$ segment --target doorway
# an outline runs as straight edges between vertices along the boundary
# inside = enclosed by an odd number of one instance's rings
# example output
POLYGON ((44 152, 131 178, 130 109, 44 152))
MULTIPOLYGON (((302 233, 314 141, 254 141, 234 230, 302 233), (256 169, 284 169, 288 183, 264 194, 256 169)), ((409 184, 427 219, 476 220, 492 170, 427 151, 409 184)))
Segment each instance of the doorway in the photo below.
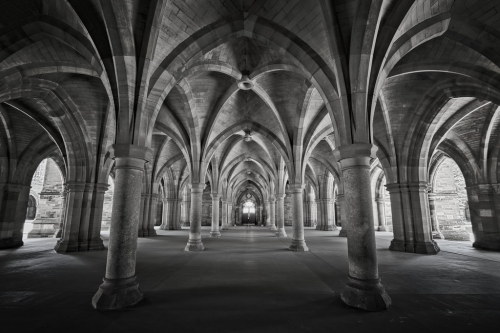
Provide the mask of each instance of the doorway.
POLYGON ((251 201, 246 201, 243 205, 243 212, 241 216, 241 224, 244 225, 248 225, 250 224, 257 225, 256 216, 256 212, 255 203, 251 201))

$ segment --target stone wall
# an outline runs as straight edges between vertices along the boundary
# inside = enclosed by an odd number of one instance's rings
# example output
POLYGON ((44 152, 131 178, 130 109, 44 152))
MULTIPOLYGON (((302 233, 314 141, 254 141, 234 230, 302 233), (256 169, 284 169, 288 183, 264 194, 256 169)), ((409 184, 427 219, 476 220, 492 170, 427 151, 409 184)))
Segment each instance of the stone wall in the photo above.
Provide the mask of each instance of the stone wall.
POLYGON ((433 189, 436 196, 435 197, 436 216, 440 226, 440 229, 446 239, 455 240, 469 240, 472 233, 471 224, 469 220, 467 194, 465 188, 465 180, 457 164, 451 158, 446 158, 440 165, 436 171, 433 189))

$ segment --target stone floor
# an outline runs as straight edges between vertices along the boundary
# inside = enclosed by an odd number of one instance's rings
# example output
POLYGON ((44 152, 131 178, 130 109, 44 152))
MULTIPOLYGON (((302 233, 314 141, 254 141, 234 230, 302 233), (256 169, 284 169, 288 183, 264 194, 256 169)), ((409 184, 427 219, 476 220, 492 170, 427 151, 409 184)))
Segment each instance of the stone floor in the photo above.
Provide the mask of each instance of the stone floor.
POLYGON ((286 250, 289 240, 276 238, 263 227, 240 227, 224 232, 220 239, 208 238, 209 228, 203 230, 206 251, 202 253, 187 253, 183 251, 188 231, 160 231, 158 237, 139 240, 137 268, 140 284, 147 298, 136 307, 121 311, 104 313, 93 310, 89 301, 99 285, 105 269, 105 251, 60 255, 52 251, 55 239, 29 239, 21 249, 0 251, 0 325, 2 332, 221 332, 472 332, 488 328, 493 332, 500 326, 500 253, 486 252, 473 249, 468 242, 438 241, 443 251, 435 257, 387 251, 391 237, 390 233, 377 233, 379 265, 383 281, 394 303, 388 312, 368 313, 345 307, 339 299, 339 293, 347 277, 346 238, 333 237, 339 232, 306 230, 306 238, 311 251, 307 253, 295 253, 286 250))

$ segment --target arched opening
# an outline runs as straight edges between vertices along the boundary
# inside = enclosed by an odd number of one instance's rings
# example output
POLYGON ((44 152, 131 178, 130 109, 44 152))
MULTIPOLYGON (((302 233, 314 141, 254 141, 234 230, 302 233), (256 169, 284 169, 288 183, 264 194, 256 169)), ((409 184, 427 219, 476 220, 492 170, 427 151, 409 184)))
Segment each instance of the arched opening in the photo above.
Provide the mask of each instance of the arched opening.
POLYGON ((252 200, 248 199, 248 200, 244 202, 242 206, 241 223, 243 225, 257 225, 256 212, 256 206, 254 202, 252 200))
POLYGON ((49 158, 44 160, 40 163, 33 176, 31 183, 31 188, 26 215, 26 220, 23 232, 23 238, 33 238, 56 237, 61 226, 62 220, 64 202, 63 191, 63 179, 62 174, 58 166, 54 160, 49 158))
POLYGON ((108 178, 108 188, 104 194, 103 211, 101 223, 101 232, 108 232, 111 224, 112 209, 114 190, 114 180, 110 175, 108 178))
POLYGON ((432 191, 429 195, 430 212, 434 238, 443 238, 448 240, 467 241, 472 241, 472 231, 467 194, 465 186, 465 180, 459 167, 454 160, 444 155, 433 176, 432 177, 432 191))

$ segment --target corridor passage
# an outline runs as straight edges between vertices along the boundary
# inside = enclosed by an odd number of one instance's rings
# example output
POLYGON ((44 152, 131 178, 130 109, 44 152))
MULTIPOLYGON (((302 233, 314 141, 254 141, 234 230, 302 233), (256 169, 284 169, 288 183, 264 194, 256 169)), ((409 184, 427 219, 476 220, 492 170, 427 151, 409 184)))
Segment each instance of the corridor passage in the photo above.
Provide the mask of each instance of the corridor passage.
POLYGON ((347 274, 346 239, 337 237, 338 231, 331 232, 306 230, 306 236, 311 252, 301 253, 287 251, 291 239, 278 239, 266 228, 245 226, 223 231, 221 238, 209 238, 209 228, 203 228, 205 252, 183 252, 188 231, 158 231, 159 237, 138 239, 137 276, 147 298, 133 309, 106 313, 93 310, 90 301, 105 269, 106 252, 83 252, 63 255, 53 252, 54 239, 28 239, 24 247, 0 252, 0 315, 4 332, 55 332, 62 329, 78 332, 334 332, 447 332, 471 332, 498 324, 500 316, 500 254, 472 249, 468 243, 439 241, 442 252, 432 257, 386 250, 392 234, 376 233, 380 270, 383 281, 393 301, 392 307, 386 312, 370 313, 349 308, 341 303, 338 294, 345 282, 347 274))

